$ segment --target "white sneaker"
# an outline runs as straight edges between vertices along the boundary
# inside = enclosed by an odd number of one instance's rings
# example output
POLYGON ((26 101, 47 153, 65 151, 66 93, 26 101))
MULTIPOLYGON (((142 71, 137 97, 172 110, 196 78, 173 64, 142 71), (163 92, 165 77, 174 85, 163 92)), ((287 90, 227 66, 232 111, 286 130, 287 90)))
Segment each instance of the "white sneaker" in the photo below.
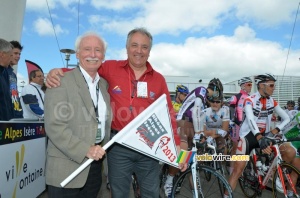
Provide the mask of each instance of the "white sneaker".
POLYGON ((194 140, 200 140, 200 133, 196 133, 194 136, 194 140))
POLYGON ((281 193, 283 193, 282 183, 281 182, 279 177, 277 177, 276 180, 276 190, 281 193))
POLYGON ((296 196, 295 197, 293 191, 289 190, 287 190, 287 197, 290 198, 295 198, 296 196))
POLYGON ((166 183, 164 186, 165 195, 169 198, 171 197, 171 196, 173 185, 172 183, 166 183))

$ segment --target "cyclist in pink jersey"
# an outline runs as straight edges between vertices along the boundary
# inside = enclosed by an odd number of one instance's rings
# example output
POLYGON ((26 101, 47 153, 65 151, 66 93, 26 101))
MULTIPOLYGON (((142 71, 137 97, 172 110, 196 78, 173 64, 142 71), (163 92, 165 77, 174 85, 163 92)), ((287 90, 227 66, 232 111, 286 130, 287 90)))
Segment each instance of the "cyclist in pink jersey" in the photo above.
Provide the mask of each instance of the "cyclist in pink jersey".
MULTIPOLYGON (((247 77, 242 77, 238 82, 239 85, 241 89, 239 93, 231 97, 230 102, 230 117, 232 122, 231 127, 231 132, 230 136, 233 143, 233 147, 231 153, 231 155, 235 155, 239 138, 239 134, 240 126, 243 120, 243 115, 244 101, 249 95, 251 91, 252 87, 252 82, 251 78, 247 77)), ((233 162, 231 162, 230 165, 230 172, 232 171, 233 167, 233 162)))

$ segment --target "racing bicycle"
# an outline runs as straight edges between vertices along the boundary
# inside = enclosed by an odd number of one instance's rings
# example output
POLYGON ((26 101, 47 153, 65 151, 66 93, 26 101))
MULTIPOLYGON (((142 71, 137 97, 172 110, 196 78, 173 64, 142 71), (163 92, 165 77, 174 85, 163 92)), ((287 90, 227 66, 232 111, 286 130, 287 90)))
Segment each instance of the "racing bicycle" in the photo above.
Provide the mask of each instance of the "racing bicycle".
POLYGON ((294 138, 289 140, 281 139, 273 139, 269 138, 273 142, 271 147, 272 151, 272 155, 260 154, 257 149, 253 149, 250 154, 250 159, 247 163, 242 175, 239 179, 239 183, 242 190, 245 196, 249 198, 253 198, 262 195, 262 191, 265 189, 272 191, 274 197, 276 198, 280 196, 288 197, 288 189, 293 192, 293 197, 300 197, 300 189, 297 183, 292 183, 291 175, 296 175, 299 179, 300 171, 292 165, 283 161, 280 152, 278 145, 285 142, 300 141, 300 138, 294 138), (264 160, 265 161, 264 165, 260 162, 264 160), (264 166, 268 166, 264 169, 263 168, 264 166), (278 183, 276 184, 276 179, 278 183))

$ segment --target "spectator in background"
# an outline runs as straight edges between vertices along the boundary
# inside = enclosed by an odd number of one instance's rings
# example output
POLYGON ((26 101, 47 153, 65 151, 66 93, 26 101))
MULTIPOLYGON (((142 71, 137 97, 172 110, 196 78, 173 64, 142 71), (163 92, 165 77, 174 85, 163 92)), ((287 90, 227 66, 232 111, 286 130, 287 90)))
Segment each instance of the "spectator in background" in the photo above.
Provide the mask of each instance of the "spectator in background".
POLYGON ((21 102, 23 109, 23 116, 24 118, 35 119, 43 118, 44 116, 44 91, 41 89, 44 82, 44 75, 41 70, 32 70, 29 75, 29 81, 31 82, 22 89, 21 98, 21 102))
POLYGON ((18 65, 18 63, 20 59, 21 52, 23 48, 19 42, 17 41, 10 41, 13 47, 12 51, 12 55, 10 64, 7 69, 9 78, 10 85, 10 89, 11 97, 14 109, 14 118, 23 118, 23 113, 22 108, 20 102, 19 94, 17 84, 17 76, 13 68, 14 65, 18 65))
POLYGON ((13 110, 13 106, 11 100, 11 96, 9 86, 9 77, 7 69, 10 63, 12 54, 12 46, 9 42, 5 40, 0 38, 0 120, 3 121, 7 121, 13 118, 14 118, 13 110))

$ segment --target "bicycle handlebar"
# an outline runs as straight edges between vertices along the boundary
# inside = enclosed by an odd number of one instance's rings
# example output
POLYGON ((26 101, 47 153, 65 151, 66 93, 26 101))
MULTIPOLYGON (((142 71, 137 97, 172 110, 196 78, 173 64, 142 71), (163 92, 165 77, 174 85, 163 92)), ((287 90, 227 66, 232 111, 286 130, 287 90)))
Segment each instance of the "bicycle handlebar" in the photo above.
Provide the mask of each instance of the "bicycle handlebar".
POLYGON ((273 138, 269 137, 264 137, 271 140, 273 145, 276 144, 278 144, 286 142, 300 141, 300 137, 293 138, 289 139, 282 138, 282 139, 273 138))

